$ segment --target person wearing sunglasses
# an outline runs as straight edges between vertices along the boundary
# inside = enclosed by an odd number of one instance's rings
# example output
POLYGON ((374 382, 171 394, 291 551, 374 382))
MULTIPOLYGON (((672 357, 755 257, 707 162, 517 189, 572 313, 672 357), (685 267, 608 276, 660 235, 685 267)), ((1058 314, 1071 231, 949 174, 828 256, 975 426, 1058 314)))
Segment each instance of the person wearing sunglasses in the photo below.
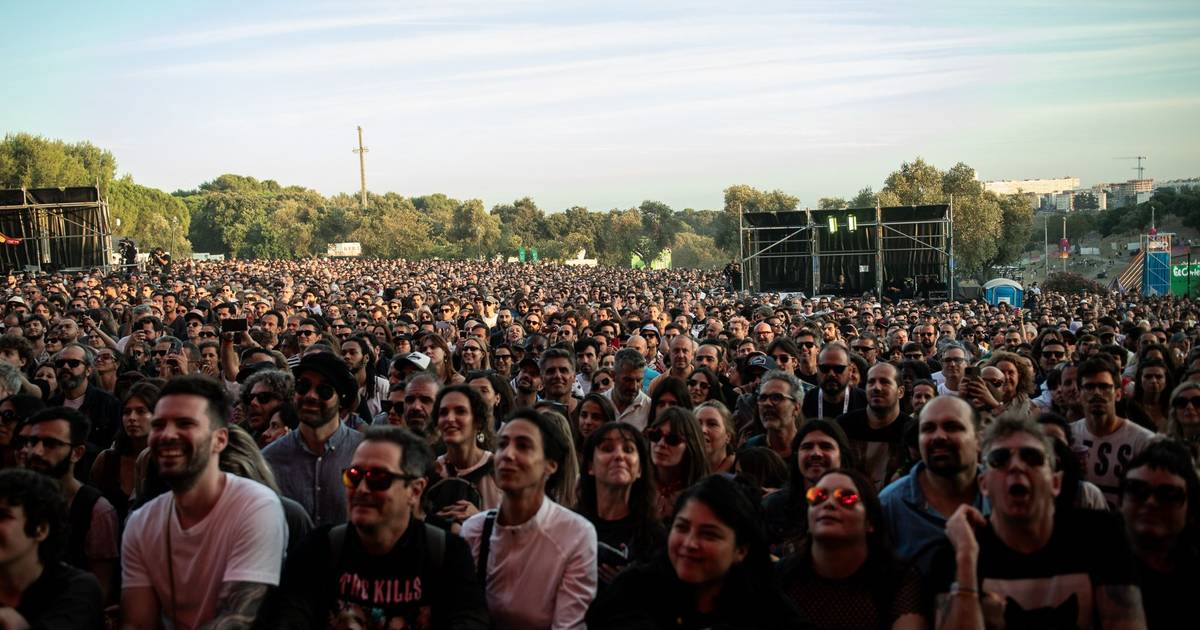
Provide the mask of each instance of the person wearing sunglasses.
POLYGON ((264 369, 255 372, 245 379, 240 390, 240 400, 241 408, 240 425, 258 441, 266 429, 272 415, 285 403, 293 401, 295 379, 290 373, 275 369, 264 369))
POLYGON ((571 456, 570 439, 553 420, 532 409, 518 409, 501 426, 494 459, 496 483, 503 494, 499 508, 474 515, 462 525, 462 535, 472 548, 476 569, 484 585, 494 629, 511 630, 530 628, 580 628, 597 589, 597 540, 595 527, 583 517, 549 499, 564 481, 567 458, 571 456))
POLYGON ((761 523, 761 509, 743 486, 723 476, 713 474, 682 494, 671 518, 666 549, 649 562, 636 564, 616 577, 612 585, 600 593, 587 618, 587 628, 598 630, 633 628, 743 628, 750 629, 801 628, 810 627, 778 586, 761 523))
POLYGON ((1193 460, 1200 461, 1200 381, 1190 380, 1185 380, 1171 392, 1171 406, 1165 431, 1166 436, 1183 444, 1192 454, 1193 460))
POLYGON ((818 356, 819 387, 805 393, 802 407, 805 418, 835 418, 841 415, 866 408, 868 403, 866 393, 861 388, 850 386, 850 357, 844 346, 839 344, 832 344, 823 348, 818 356))
POLYGON ((326 626, 330 619, 347 624, 357 613, 378 621, 381 627, 423 627, 488 628, 489 617, 482 587, 473 569, 471 552, 464 540, 419 519, 419 508, 427 486, 426 472, 432 465, 432 453, 422 437, 398 426, 369 427, 339 481, 347 491, 349 522, 315 530, 287 560, 281 579, 277 617, 270 619, 270 627, 305 628, 326 626), (371 588, 371 584, 389 584, 387 591, 371 588), (348 589, 347 583, 365 585, 348 589))
POLYGON ((304 357, 292 371, 295 378, 293 404, 301 420, 298 432, 294 431, 264 448, 263 454, 273 470, 282 494, 300 503, 306 509, 316 525, 345 522, 347 516, 345 487, 339 482, 342 469, 348 466, 354 447, 362 440, 362 434, 348 427, 340 418, 355 407, 358 387, 344 361, 328 352, 317 352, 304 357))
POLYGON ((985 468, 979 479, 980 490, 989 500, 993 509, 988 519, 972 506, 962 505, 945 524, 949 544, 942 547, 928 581, 932 593, 937 593, 937 628, 984 628, 984 619, 1005 619, 1007 627, 1146 628, 1141 592, 1137 582, 1134 557, 1118 514, 1092 510, 1055 510, 1055 497, 1061 487, 1062 473, 1055 471, 1055 458, 1051 438, 1030 418, 1000 417, 990 426, 981 443, 985 468))
POLYGON ((710 474, 709 461, 704 448, 703 432, 690 409, 679 407, 669 407, 658 413, 644 433, 650 444, 655 477, 657 518, 665 521, 670 518, 677 498, 684 490, 710 474))
POLYGON ((1200 524, 1200 482, 1190 453, 1184 445, 1172 440, 1160 440, 1150 445, 1130 463, 1123 479, 1120 510, 1131 538, 1136 558, 1148 628, 1170 627, 1194 614, 1195 585, 1200 583, 1200 550, 1196 545, 1197 528, 1200 524))
POLYGON ((858 471, 845 468, 834 468, 823 473, 804 493, 808 534, 795 553, 782 561, 779 570, 782 589, 815 627, 926 629, 919 574, 895 558, 883 512, 872 482, 858 471))
POLYGON ((66 406, 76 408, 88 418, 91 428, 87 438, 85 454, 77 471, 78 478, 86 483, 92 464, 97 453, 111 444, 116 432, 120 417, 120 402, 114 395, 90 383, 95 356, 95 351, 89 347, 76 343, 71 343, 53 356, 52 363, 55 368, 58 392, 46 402, 48 406, 66 406))

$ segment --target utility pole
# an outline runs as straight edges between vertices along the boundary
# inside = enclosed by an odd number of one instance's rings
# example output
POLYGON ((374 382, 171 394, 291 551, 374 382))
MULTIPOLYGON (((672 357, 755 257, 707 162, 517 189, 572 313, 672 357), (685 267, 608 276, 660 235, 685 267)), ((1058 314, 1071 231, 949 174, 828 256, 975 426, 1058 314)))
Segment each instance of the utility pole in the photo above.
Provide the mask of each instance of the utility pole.
MULTIPOLYGON (((1063 272, 1066 272, 1067 268, 1067 257, 1069 254, 1069 248, 1067 252, 1062 253, 1063 268, 1063 272)), ((1067 236, 1067 229, 1066 225, 1067 219, 1064 213, 1063 220, 1063 240, 1066 240, 1067 236)))
POLYGON ((1049 251, 1048 230, 1049 216, 1046 216, 1044 220, 1044 245, 1043 249, 1044 265, 1045 270, 1044 273, 1044 281, 1048 279, 1049 273, 1049 251))
POLYGON ((352 151, 359 155, 360 165, 361 197, 360 195, 362 209, 366 210, 367 196, 367 192, 365 180, 365 163, 364 154, 369 150, 363 146, 362 127, 358 125, 357 129, 358 137, 358 148, 352 151))

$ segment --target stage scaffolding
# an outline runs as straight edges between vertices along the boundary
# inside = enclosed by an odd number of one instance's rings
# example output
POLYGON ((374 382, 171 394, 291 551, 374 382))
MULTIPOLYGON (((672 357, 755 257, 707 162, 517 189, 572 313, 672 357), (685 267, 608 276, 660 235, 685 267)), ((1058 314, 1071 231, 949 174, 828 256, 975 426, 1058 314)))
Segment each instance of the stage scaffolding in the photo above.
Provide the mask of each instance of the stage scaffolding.
POLYGON ((107 201, 101 200, 98 187, 79 187, 0 190, 0 232, 8 240, 0 244, 0 271, 80 269, 109 266, 112 247, 109 229, 109 213, 107 201))
POLYGON ((742 289, 758 292, 802 292, 809 296, 826 293, 861 294, 868 291, 883 296, 885 287, 899 286, 905 278, 914 278, 914 286, 928 280, 929 297, 936 299, 954 299, 953 200, 949 204, 821 210, 808 209, 784 212, 743 213, 739 225, 739 250, 743 272, 742 289))

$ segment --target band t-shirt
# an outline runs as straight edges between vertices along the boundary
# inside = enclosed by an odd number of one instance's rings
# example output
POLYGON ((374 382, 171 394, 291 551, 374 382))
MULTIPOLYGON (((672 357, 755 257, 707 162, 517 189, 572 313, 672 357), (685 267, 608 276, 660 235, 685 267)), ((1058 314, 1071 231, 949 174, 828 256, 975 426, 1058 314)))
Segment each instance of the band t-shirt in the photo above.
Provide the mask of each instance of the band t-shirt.
MULTIPOLYGON (((1097 628, 1096 591, 1106 585, 1133 585, 1137 584, 1134 557, 1125 536, 1123 523, 1118 514, 1089 510, 1069 510, 1056 515, 1051 539, 1043 549, 1030 554, 1016 552, 1000 541, 991 526, 975 530, 979 546, 977 572, 985 621, 988 627, 1027 628, 1097 628)), ((948 541, 935 559, 930 581, 933 594, 947 594, 955 575, 955 555, 948 541)))
POLYGON ((390 628, 429 629, 461 626, 467 618, 486 621, 487 616, 483 590, 476 577, 468 544, 460 537, 447 533, 441 559, 433 558, 426 524, 414 518, 389 553, 377 556, 366 553, 354 526, 346 529, 340 552, 333 552, 329 525, 316 530, 289 560, 282 581, 285 626, 323 628, 390 628))
POLYGON ((1116 509, 1119 503, 1120 483, 1130 461, 1137 455, 1155 438, 1155 434, 1131 421, 1124 420, 1118 430, 1104 437, 1097 437, 1089 430, 1085 418, 1071 423, 1072 442, 1078 450, 1086 449, 1085 478, 1100 488, 1111 509, 1116 509))

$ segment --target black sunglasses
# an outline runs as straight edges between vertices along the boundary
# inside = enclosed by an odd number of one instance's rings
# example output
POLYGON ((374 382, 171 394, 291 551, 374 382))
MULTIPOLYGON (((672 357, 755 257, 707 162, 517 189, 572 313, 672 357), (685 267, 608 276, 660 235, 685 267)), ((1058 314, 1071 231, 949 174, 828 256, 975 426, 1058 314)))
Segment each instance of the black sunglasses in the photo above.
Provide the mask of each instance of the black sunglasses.
POLYGON ((46 450, 72 445, 70 443, 50 437, 26 436, 20 436, 12 439, 13 444, 17 449, 22 449, 27 447, 34 448, 41 444, 42 448, 46 450))
POLYGON ((988 467, 992 469, 1001 469, 1007 467, 1010 462, 1015 451, 1018 457, 1022 462, 1031 467, 1040 467, 1046 463, 1046 455, 1043 450, 1033 447, 1021 447, 1013 449, 998 448, 989 452, 985 459, 988 467))
POLYGON ((85 364, 84 361, 77 359, 60 359, 55 362, 55 367, 58 368, 68 367, 71 369, 75 369, 85 364))
POLYGON ((1177 486, 1169 485, 1161 485, 1153 486, 1144 481, 1133 479, 1126 481, 1124 492, 1125 496, 1138 503, 1145 503, 1152 495, 1159 506, 1177 506, 1183 504, 1187 497, 1186 490, 1177 486))
POLYGON ((295 390, 298 395, 304 396, 315 387, 318 398, 322 400, 328 400, 334 396, 336 392, 333 386, 325 383, 315 385, 310 381, 306 379, 298 379, 295 386, 295 390))
POLYGON ((848 366, 844 365, 822 364, 817 367, 823 373, 827 373, 832 372, 839 375, 845 372, 848 366))
POLYGON ((657 443, 665 440, 666 444, 673 447, 681 444, 685 441, 680 435, 673 433, 666 434, 658 428, 646 430, 645 437, 652 443, 657 443))
POLYGON ((1193 408, 1200 409, 1200 396, 1186 397, 1180 396, 1171 401, 1172 406, 1177 409, 1182 409, 1191 404, 1193 408))
POLYGON ((273 392, 257 392, 249 395, 249 399, 254 401, 261 405, 264 405, 272 401, 281 399, 278 395, 273 392))
POLYGON ((404 474, 398 474, 382 468, 367 469, 356 467, 350 467, 343 470, 342 479, 345 486, 349 489, 356 489, 365 478, 367 490, 376 492, 387 491, 396 480, 411 481, 420 477, 404 474))

